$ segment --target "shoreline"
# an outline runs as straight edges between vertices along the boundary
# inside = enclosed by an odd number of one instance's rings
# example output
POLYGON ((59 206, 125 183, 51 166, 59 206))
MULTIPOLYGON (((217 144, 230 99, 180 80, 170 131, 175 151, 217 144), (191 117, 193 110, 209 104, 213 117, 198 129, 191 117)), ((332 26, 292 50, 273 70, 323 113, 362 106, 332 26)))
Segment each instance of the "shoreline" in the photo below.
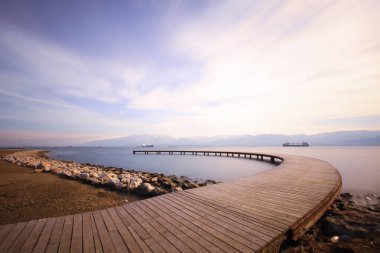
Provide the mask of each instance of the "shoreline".
POLYGON ((71 161, 64 161, 53 159, 45 154, 49 151, 39 150, 30 150, 15 152, 2 157, 1 159, 17 165, 34 169, 34 173, 49 173, 61 176, 68 179, 79 180, 97 187, 101 187, 108 188, 122 192, 131 193, 144 196, 155 196, 174 191, 181 191, 187 189, 197 188, 209 184, 217 183, 212 180, 208 180, 204 183, 199 183, 187 177, 171 175, 167 176, 161 173, 153 173, 141 171, 131 170, 115 167, 107 167, 100 165, 96 165, 88 163, 79 163, 71 161))
MULTIPOLYGON (((0 161, 0 224, 7 224, 38 219, 79 213, 119 206, 126 203, 126 199, 131 202, 144 198, 141 196, 137 196, 122 194, 118 192, 90 186, 77 180, 68 180, 58 176, 47 173, 34 173, 32 169, 20 166, 1 160, 0 161)), ((0 155, 7 155, 18 150, 0 150, 0 155)))
MULTIPOLYGON (((0 225, 50 217, 60 216, 98 210, 121 205, 164 193, 202 186, 191 182, 186 178, 180 178, 153 173, 149 174, 133 171, 129 171, 118 168, 59 161, 45 156, 45 151, 38 150, 2 149, 0 153, 0 225), (120 175, 129 175, 129 181, 120 179, 120 175), (94 168, 93 172, 89 170, 85 171, 87 167, 94 168), (91 176, 98 174, 96 178, 91 176)), ((216 183, 210 179, 209 183, 216 183)))

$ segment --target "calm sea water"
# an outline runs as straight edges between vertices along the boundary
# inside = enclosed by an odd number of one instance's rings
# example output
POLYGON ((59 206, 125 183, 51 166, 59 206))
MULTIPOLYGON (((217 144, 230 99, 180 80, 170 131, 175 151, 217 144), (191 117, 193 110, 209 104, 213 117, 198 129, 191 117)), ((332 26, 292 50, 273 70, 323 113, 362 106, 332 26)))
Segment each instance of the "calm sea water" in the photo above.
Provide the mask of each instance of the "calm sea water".
MULTIPOLYGON (((119 167, 144 171, 163 173, 167 175, 188 176, 194 179, 202 180, 207 179, 213 179, 219 181, 224 181, 242 177, 275 168, 276 167, 268 163, 251 160, 221 157, 162 155, 132 155, 132 148, 55 148, 51 150, 50 156, 56 159, 63 160, 71 160, 84 163, 87 162, 102 165, 119 167)), ((343 179, 343 191, 353 192, 358 194, 367 193, 374 193, 380 196, 380 147, 309 147, 305 148, 263 147, 199 147, 197 148, 169 148, 172 150, 214 150, 258 152, 276 154, 286 154, 303 156, 316 158, 324 160, 330 163, 340 171, 343 179)))

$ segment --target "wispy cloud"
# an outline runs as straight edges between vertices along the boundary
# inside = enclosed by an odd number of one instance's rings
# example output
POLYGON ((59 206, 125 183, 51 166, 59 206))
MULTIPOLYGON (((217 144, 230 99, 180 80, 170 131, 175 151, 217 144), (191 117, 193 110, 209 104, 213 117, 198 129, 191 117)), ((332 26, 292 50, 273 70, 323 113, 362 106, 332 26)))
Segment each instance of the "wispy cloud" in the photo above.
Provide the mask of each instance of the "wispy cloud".
POLYGON ((352 119, 377 114, 380 107, 380 36, 377 25, 380 21, 378 1, 241 1, 237 2, 219 1, 198 5, 187 3, 168 3, 164 5, 150 5, 144 13, 144 8, 136 7, 140 15, 122 18, 122 8, 106 14, 93 10, 86 23, 90 31, 95 31, 95 16, 110 15, 102 18, 112 30, 101 30, 87 38, 88 43, 97 38, 106 44, 99 46, 97 42, 87 51, 83 39, 75 45, 75 35, 72 43, 54 38, 53 33, 39 33, 22 24, 8 20, 0 22, 0 98, 0 131, 8 131, 13 128, 23 131, 60 133, 64 135, 79 135, 114 136, 141 133, 160 133, 178 136, 218 134, 295 133, 313 133, 319 131, 339 130, 337 124, 327 119, 348 118, 344 122, 346 129, 369 128, 380 128, 379 122, 365 121, 360 126, 352 119), (112 34, 119 41, 111 41, 112 34), (111 16, 120 21, 109 21, 111 16), (99 55, 95 49, 95 44, 99 49, 99 55))

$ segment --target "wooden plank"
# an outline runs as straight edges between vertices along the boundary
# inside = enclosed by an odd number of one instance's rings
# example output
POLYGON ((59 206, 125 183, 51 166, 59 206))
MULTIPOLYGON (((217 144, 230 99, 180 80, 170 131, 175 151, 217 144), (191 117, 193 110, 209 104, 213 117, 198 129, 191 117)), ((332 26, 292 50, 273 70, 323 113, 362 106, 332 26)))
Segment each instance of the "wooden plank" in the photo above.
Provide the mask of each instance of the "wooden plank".
POLYGON ((138 243, 124 224, 121 220, 119 216, 114 208, 109 208, 107 210, 115 225, 117 229, 122 237, 130 252, 134 252, 138 253, 142 252, 142 251, 138 243))
POLYGON ((114 246, 115 246, 116 251, 121 253, 124 252, 130 252, 126 245, 125 244, 114 223, 113 222, 107 210, 101 210, 100 212, 109 234, 114 246))
POLYGON ((213 210, 217 213, 236 222, 248 225, 269 236, 274 236, 277 232, 281 232, 289 226, 279 227, 277 222, 274 226, 272 220, 264 216, 252 215, 246 212, 234 212, 236 211, 226 209, 226 208, 204 200, 205 199, 194 198, 194 195, 187 194, 183 194, 182 198, 187 197, 186 200, 193 204, 200 205, 206 208, 213 210))
POLYGON ((49 218, 47 221, 45 226, 34 248, 33 252, 37 253, 40 252, 45 252, 47 245, 52 233, 56 219, 57 218, 49 218))
POLYGON ((215 230, 209 228, 205 225, 200 224, 196 224, 191 218, 189 221, 188 217, 184 216, 179 210, 169 205, 164 204, 159 198, 153 198, 151 199, 145 200, 153 204, 160 207, 174 217, 183 224, 188 227, 202 237, 211 242, 216 246, 222 250, 226 252, 239 252, 238 250, 231 246, 224 240, 226 238, 221 238, 219 233, 215 230))
POLYGON ((94 240, 95 252, 98 253, 103 253, 103 249, 101 243, 98 231, 96 225, 93 213, 91 213, 92 231, 94 240))
POLYGON ((270 217, 280 223, 287 225, 293 222, 298 219, 300 215, 296 216, 285 211, 280 208, 272 206, 268 206, 264 204, 258 203, 253 204, 246 200, 242 200, 227 196, 216 196, 211 193, 205 194, 198 194, 197 192, 196 197, 201 197, 205 198, 209 201, 211 201, 227 208, 231 207, 234 208, 241 209, 246 211, 251 210, 258 214, 270 217))
POLYGON ((13 253, 20 252, 20 251, 23 246, 25 242, 28 238, 37 223, 37 220, 33 220, 28 222, 27 223, 23 230, 11 247, 9 248, 7 252, 9 253, 13 253))
POLYGON ((175 198, 178 203, 182 203, 186 205, 191 205, 190 208, 196 212, 202 212, 214 218, 220 219, 230 225, 235 227, 235 228, 243 230, 264 241, 265 242, 273 238, 273 236, 279 236, 277 235, 283 231, 273 231, 273 229, 269 228, 258 223, 253 224, 245 219, 240 219, 239 217, 235 217, 231 215, 225 214, 223 216, 223 211, 218 209, 212 208, 199 202, 193 200, 189 198, 184 194, 181 195, 181 198, 177 197, 179 196, 174 194, 169 197, 175 198))
POLYGON ((98 233, 102 246, 103 252, 107 252, 105 253, 112 252, 116 252, 116 250, 111 239, 109 234, 107 230, 101 215, 99 210, 92 213, 94 214, 93 215, 94 219, 97 229, 98 233))
POLYGON ((191 197, 197 199, 222 210, 227 213, 234 215, 240 216, 242 218, 246 218, 254 222, 256 221, 271 227, 278 230, 282 231, 285 229, 289 228, 290 224, 294 223, 297 219, 291 217, 283 216, 280 213, 266 212, 268 210, 263 210, 257 207, 250 207, 239 205, 235 203, 231 202, 227 203, 226 201, 220 200, 216 200, 209 196, 202 196, 193 194, 191 197))
POLYGON ((138 223, 154 238, 155 238, 158 243, 168 252, 173 252, 171 253, 179 252, 168 240, 168 239, 164 237, 152 226, 146 221, 144 220, 142 216, 131 207, 132 204, 128 204, 130 205, 125 205, 123 206, 126 211, 134 218, 135 218, 138 223))
POLYGON ((16 239, 25 227, 27 223, 26 222, 22 222, 17 224, 16 225, 12 231, 8 234, 0 245, 0 252, 6 252, 12 245, 16 239))
MULTIPOLYGON (((178 236, 178 233, 174 233, 174 231, 168 230, 165 225, 165 223, 161 224, 155 219, 147 213, 144 207, 145 206, 138 205, 138 203, 134 203, 130 204, 130 208, 131 207, 142 216, 143 219, 147 222, 153 227, 175 247, 180 251, 183 252, 194 252, 191 248, 184 243, 178 236)), ((187 237, 183 235, 182 237, 187 237)))
MULTIPOLYGON (((248 240, 239 234, 236 234, 226 228, 223 223, 216 224, 212 221, 209 220, 205 217, 203 217, 187 209, 183 208, 181 210, 181 215, 187 219, 191 221, 196 225, 201 227, 210 233, 214 233, 218 237, 229 244, 229 245, 242 252, 252 252, 252 248, 256 250, 260 247, 257 244, 248 240)), ((176 209, 180 209, 182 205, 179 205, 166 198, 161 198, 161 201, 168 205, 170 205, 176 209)))
POLYGON ((31 252, 32 252, 37 241, 38 240, 43 229, 47 220, 48 219, 39 219, 36 224, 28 238, 25 242, 20 252, 24 253, 31 252))
POLYGON ((8 235, 16 226, 18 224, 6 224, 8 225, 3 225, 0 232, 0 243, 4 242, 3 241, 8 235))
POLYGON ((73 226, 73 215, 68 215, 64 217, 66 218, 65 219, 63 227, 62 233, 58 250, 58 253, 66 253, 70 252, 71 247, 71 243, 73 226))
POLYGON ((91 219, 91 213, 87 212, 85 214, 84 212, 82 216, 83 230, 83 253, 89 253, 96 252, 93 234, 93 231, 91 219))
POLYGON ((128 231, 129 230, 131 234, 139 245, 141 249, 144 253, 147 253, 152 252, 152 251, 145 242, 141 239, 137 233, 133 228, 134 227, 128 227, 128 231))
POLYGON ((136 233, 137 233, 139 237, 143 239, 143 240, 149 247, 153 252, 166 252, 156 240, 139 224, 126 210, 125 205, 123 206, 117 207, 116 209, 123 221, 127 226, 131 226, 136 233))
POLYGON ((83 239, 82 234, 83 236, 83 231, 82 214, 75 214, 73 220, 73 227, 71 244, 71 248, 70 252, 73 253, 82 253, 82 243, 83 239))
POLYGON ((57 218, 56 219, 52 233, 46 249, 46 252, 49 253, 57 252, 58 250, 60 241, 62 234, 65 218, 66 217, 62 216, 57 218))
POLYGON ((195 240, 181 229, 181 226, 176 226, 171 223, 160 214, 159 211, 151 206, 146 206, 146 204, 144 205, 143 201, 140 201, 136 202, 137 207, 138 206, 142 209, 147 210, 147 213, 153 218, 161 225, 158 226, 162 226, 164 227, 169 231, 170 231, 174 234, 187 245, 196 252, 207 252, 206 248, 203 247, 195 240))
MULTIPOLYGON (((196 232, 196 229, 192 230, 192 223, 187 223, 191 225, 187 226, 186 227, 186 222, 182 223, 181 222, 181 218, 176 215, 169 210, 162 207, 148 200, 144 200, 146 201, 140 201, 140 203, 145 205, 145 207, 155 211, 157 213, 162 217, 169 223, 176 227, 196 242, 200 244, 202 248, 198 248, 197 252, 204 252, 206 251, 202 249, 207 249, 212 252, 221 252, 223 251, 214 244, 207 240, 196 232)), ((196 250, 197 249, 196 245, 191 247, 196 250)))

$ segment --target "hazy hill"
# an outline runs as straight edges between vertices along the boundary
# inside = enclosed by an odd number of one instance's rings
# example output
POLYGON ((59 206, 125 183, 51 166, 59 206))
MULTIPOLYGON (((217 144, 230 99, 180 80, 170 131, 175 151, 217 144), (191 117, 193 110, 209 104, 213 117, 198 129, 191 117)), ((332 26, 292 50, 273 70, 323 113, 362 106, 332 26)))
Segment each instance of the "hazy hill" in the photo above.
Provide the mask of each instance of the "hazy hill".
POLYGON ((279 146, 286 142, 298 142, 307 141, 312 146, 322 146, 345 145, 355 146, 380 145, 380 131, 366 131, 344 131, 324 133, 312 135, 280 135, 276 134, 254 135, 232 135, 224 136, 202 137, 204 136, 181 138, 174 138, 170 136, 162 135, 133 135, 126 137, 112 139, 98 140, 85 143, 82 146, 93 146, 116 147, 126 146, 135 147, 143 145, 168 146, 279 146))

